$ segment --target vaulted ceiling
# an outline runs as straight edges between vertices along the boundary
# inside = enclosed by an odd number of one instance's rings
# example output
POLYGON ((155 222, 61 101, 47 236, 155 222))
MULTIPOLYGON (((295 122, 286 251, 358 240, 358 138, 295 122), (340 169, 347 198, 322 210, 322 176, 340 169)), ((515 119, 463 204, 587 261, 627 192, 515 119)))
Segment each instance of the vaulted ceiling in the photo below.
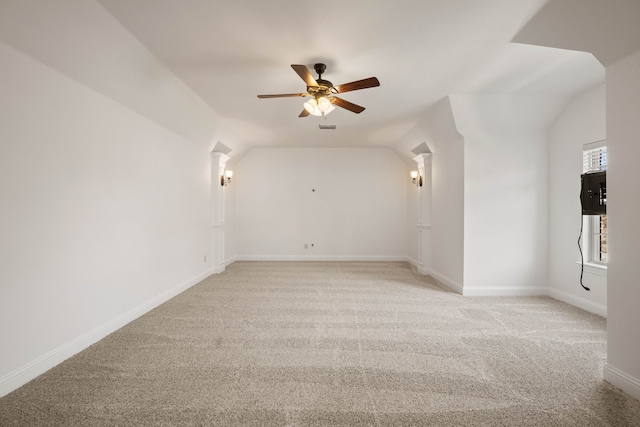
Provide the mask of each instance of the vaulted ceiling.
POLYGON ((249 146, 391 146, 414 127, 431 105, 450 94, 524 92, 546 93, 566 98, 603 80, 603 73, 591 55, 515 44, 510 41, 544 5, 546 0, 384 0, 327 1, 275 0, 265 1, 243 0, 98 0, 101 4, 174 73, 215 110, 249 146), (328 65, 323 78, 339 84, 376 76, 382 86, 346 93, 341 97, 367 109, 359 115, 339 107, 326 117, 299 118, 304 98, 257 99, 258 94, 305 92, 305 83, 291 68, 290 64, 304 64, 312 70, 317 61, 328 65), (319 130, 319 123, 337 125, 336 131, 319 130))

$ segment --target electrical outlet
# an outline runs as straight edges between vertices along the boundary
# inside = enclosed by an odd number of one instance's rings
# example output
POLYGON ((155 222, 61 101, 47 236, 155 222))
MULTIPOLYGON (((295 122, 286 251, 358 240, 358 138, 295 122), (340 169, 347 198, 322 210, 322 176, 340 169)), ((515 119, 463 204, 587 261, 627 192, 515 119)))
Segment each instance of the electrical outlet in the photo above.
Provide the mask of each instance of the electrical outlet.
POLYGON ((304 249, 308 249, 308 244, 304 244, 304 249))
POLYGON ((207 255, 204 255, 204 261, 206 264, 207 260, 207 255))

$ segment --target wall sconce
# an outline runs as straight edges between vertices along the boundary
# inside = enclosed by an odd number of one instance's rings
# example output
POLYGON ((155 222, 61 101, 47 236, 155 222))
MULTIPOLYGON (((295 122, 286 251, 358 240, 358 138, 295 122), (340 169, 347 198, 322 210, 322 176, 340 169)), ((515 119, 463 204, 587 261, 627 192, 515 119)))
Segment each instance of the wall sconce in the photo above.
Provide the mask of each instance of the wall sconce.
POLYGON ((230 182, 233 175, 233 171, 231 170, 225 170, 223 174, 221 176, 221 186, 227 186, 230 182))
POLYGON ((419 187, 423 186, 422 185, 422 176, 419 175, 418 171, 411 171, 410 174, 412 181, 412 183, 419 187))

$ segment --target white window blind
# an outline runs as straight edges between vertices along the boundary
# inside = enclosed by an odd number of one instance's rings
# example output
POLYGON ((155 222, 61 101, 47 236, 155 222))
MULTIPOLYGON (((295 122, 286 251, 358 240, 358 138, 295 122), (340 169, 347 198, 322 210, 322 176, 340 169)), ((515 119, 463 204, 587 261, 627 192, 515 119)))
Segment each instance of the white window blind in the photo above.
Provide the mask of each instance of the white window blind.
MULTIPOLYGON (((608 258, 607 247, 607 214, 601 215, 589 215, 587 221, 587 230, 585 234, 585 247, 587 255, 587 262, 606 266, 608 258)), ((603 140, 583 145, 583 173, 603 171, 607 171, 607 159, 606 140, 603 140)))
POLYGON ((607 169, 607 160, 606 141, 598 141, 598 142, 584 145, 583 154, 583 173, 597 171, 603 171, 607 169))

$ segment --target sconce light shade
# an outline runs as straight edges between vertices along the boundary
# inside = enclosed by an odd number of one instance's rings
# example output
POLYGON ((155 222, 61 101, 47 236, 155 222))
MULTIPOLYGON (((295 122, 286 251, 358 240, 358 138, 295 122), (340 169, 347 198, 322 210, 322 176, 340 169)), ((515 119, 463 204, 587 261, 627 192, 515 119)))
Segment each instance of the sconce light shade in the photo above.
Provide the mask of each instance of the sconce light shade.
POLYGON ((225 170, 223 174, 221 176, 221 185, 223 186, 227 186, 230 182, 233 175, 233 171, 231 170, 225 170))
POLYGON ((422 176, 419 175, 418 171, 411 171, 410 174, 413 185, 414 184, 419 187, 423 186, 422 185, 422 176))

